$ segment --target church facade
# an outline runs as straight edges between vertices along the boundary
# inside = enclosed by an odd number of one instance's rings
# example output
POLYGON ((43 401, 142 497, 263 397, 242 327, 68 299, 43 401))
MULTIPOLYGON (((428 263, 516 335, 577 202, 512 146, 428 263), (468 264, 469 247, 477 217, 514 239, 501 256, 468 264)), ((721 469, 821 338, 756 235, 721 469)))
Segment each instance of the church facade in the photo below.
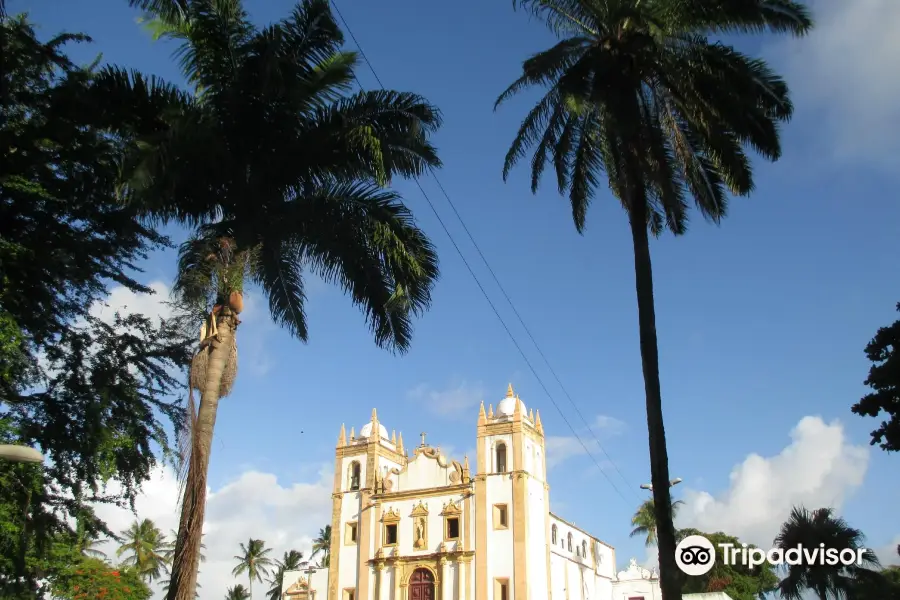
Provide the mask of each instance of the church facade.
POLYGON ((408 453, 401 435, 389 434, 373 409, 371 419, 358 432, 341 429, 336 454, 329 567, 285 573, 283 593, 284 600, 654 600, 661 598, 656 576, 632 563, 630 569, 617 574, 614 548, 551 512, 543 427, 539 412, 528 410, 511 386, 496 408, 480 406, 477 425, 477 448, 474 466, 466 456, 461 463, 444 456, 439 448, 428 447, 423 433, 420 444, 408 453))

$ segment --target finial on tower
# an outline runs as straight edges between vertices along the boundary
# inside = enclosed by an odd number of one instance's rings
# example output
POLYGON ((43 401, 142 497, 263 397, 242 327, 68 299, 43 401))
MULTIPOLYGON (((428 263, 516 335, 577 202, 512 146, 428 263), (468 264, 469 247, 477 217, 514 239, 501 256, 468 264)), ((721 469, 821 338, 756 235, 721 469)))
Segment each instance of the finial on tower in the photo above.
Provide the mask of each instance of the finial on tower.
POLYGON ((478 425, 483 425, 486 421, 486 414, 484 404, 482 400, 481 402, 479 412, 478 421, 478 425))
POLYGON ((392 430, 391 437, 391 443, 396 446, 397 442, 396 431, 394 430, 392 430))
POLYGON ((523 415, 522 413, 523 405, 522 401, 516 397, 514 403, 515 401, 515 406, 513 416, 513 420, 518 421, 522 419, 523 415))
POLYGON ((426 432, 422 432, 420 433, 421 439, 421 447, 426 447, 426 432))
POLYGON ((530 410, 529 408, 529 413, 528 417, 531 422, 533 423, 535 418, 534 411, 534 410, 532 407, 530 410))
POLYGON ((509 382, 506 398, 513 398, 515 395, 512 384, 510 383, 509 382))
POLYGON ((535 414, 535 428, 539 434, 543 435, 543 428, 539 410, 537 410, 535 414))
POLYGON ((402 432, 400 432, 397 439, 397 449, 398 453, 405 456, 405 453, 403 441, 402 432))
POLYGON ((378 421, 376 408, 373 408, 372 411, 371 416, 371 420, 373 423, 377 423, 378 421))
POLYGON ((341 427, 339 436, 338 445, 340 447, 346 445, 346 435, 345 424, 342 424, 341 427))
POLYGON ((350 435, 349 439, 352 441, 355 440, 355 428, 353 427, 352 426, 350 431, 350 435))
POLYGON ((493 407, 492 404, 489 404, 489 408, 488 415, 487 414, 488 419, 493 419, 494 417, 493 407))

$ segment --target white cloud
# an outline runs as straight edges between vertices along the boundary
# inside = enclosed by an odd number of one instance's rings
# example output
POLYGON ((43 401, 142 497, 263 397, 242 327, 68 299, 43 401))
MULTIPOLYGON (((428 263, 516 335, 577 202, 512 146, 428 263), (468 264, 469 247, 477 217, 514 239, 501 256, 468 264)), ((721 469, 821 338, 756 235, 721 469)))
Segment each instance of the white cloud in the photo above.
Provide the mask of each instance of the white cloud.
POLYGON ((90 309, 91 315, 108 323, 112 323, 117 312, 124 316, 133 313, 142 314, 155 322, 160 318, 168 318, 172 316, 172 309, 166 304, 170 299, 170 288, 164 282, 156 281, 146 286, 153 290, 153 294, 136 293, 123 286, 114 287, 105 301, 96 303, 90 309))
MULTIPOLYGON (((617 436, 625 431, 626 425, 623 421, 607 415, 598 415, 590 422, 590 427, 579 431, 580 440, 575 436, 546 436, 545 441, 547 467, 552 468, 571 458, 590 453, 604 469, 613 465, 607 460, 600 460, 600 456, 605 456, 604 452, 597 446, 597 440, 617 436)), ((591 469, 596 468, 592 463, 591 469)))
MULTIPOLYGON (((330 523, 333 474, 328 465, 322 465, 317 480, 282 486, 272 474, 253 471, 243 473, 240 477, 217 490, 211 490, 208 496, 204 529, 207 561, 201 565, 199 579, 202 597, 223 598, 227 588, 236 583, 248 584, 245 579, 237 580, 230 574, 235 565, 233 556, 239 552, 239 544, 251 538, 262 539, 273 549, 272 556, 279 559, 286 550, 297 549, 309 556, 313 539, 321 528, 330 523)), ((136 501, 137 518, 151 518, 165 534, 178 527, 177 480, 171 471, 158 468, 136 501)), ((136 518, 130 511, 110 506, 99 506, 98 513, 114 531, 125 530, 136 518)), ((254 583, 255 596, 262 596, 268 585, 254 583)), ((113 557, 115 553, 115 543, 108 543, 100 548, 113 557)), ((155 599, 164 598, 157 588, 155 599)))
POLYGON ((463 382, 455 387, 443 390, 438 390, 424 384, 418 386, 408 392, 408 398, 438 416, 454 418, 464 417, 477 418, 476 408, 485 396, 481 384, 471 385, 463 382))
POLYGON ((802 505, 810 509, 832 507, 839 513, 844 501, 862 484, 869 462, 868 446, 858 446, 850 443, 840 422, 825 423, 820 417, 807 416, 800 420, 790 434, 792 441, 778 455, 767 457, 751 454, 731 471, 729 490, 716 497, 707 492, 685 489, 682 499, 686 502, 677 515, 678 527, 692 527, 705 531, 723 531, 736 536, 743 541, 765 547, 770 547, 782 523, 786 520, 793 506, 802 505))
POLYGON ((895 0, 812 0, 809 4, 817 25, 808 37, 778 42, 777 49, 785 54, 787 61, 786 75, 799 111, 813 110, 818 129, 832 138, 824 146, 839 159, 866 161, 879 161, 896 165, 900 160, 900 141, 892 126, 900 120, 900 79, 895 74, 900 71, 900 3, 895 0))

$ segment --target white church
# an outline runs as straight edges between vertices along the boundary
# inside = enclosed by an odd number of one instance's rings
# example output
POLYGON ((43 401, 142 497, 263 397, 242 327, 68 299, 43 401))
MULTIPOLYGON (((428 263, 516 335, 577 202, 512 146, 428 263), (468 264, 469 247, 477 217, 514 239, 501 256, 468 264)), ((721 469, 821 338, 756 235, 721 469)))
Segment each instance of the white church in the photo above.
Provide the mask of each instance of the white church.
MULTIPOLYGON (((477 427, 477 456, 473 471, 467 456, 462 463, 448 458, 425 443, 425 435, 409 457, 402 435, 389 434, 373 409, 370 422, 348 435, 342 425, 336 451, 331 529, 330 566, 285 573, 282 600, 661 600, 658 577, 632 561, 628 569, 617 574, 614 548, 551 512, 543 429, 539 412, 528 411, 510 384, 505 398, 494 408, 481 405, 477 427)), ((708 600, 728 597, 703 593, 708 600)))

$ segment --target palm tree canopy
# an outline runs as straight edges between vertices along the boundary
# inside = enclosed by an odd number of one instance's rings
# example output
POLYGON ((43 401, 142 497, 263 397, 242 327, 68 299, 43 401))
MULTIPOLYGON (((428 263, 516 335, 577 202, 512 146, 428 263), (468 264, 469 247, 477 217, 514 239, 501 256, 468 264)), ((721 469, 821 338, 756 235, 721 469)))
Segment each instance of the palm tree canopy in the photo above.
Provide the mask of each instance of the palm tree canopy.
POLYGON ((135 522, 121 534, 124 541, 117 551, 117 556, 126 555, 122 563, 127 566, 134 567, 142 578, 149 582, 161 578, 162 574, 166 572, 169 562, 170 542, 152 520, 147 519, 135 522))
POLYGON ((182 71, 197 93, 192 96, 162 81, 112 67, 101 72, 96 81, 96 107, 105 114, 131 113, 127 135, 134 141, 124 169, 130 179, 122 194, 154 221, 177 221, 199 229, 195 238, 182 249, 182 264, 195 266, 194 285, 211 276, 203 261, 208 245, 231 238, 247 259, 247 275, 265 291, 273 318, 304 342, 307 338, 303 276, 306 269, 343 288, 364 313, 378 345, 403 352, 411 338, 411 318, 427 309, 438 270, 435 250, 397 194, 382 187, 394 176, 417 176, 441 163, 428 137, 441 123, 439 111, 416 94, 391 91, 351 92, 357 55, 341 50, 343 37, 326 0, 302 0, 284 20, 263 28, 253 25, 239 0, 130 0, 130 4, 148 12, 147 23, 157 36, 175 40, 182 71))
POLYGON ((233 558, 238 561, 238 565, 233 569, 232 574, 236 577, 246 573, 251 583, 254 579, 261 582, 264 576, 268 576, 270 568, 276 563, 272 559, 267 556, 271 551, 270 547, 266 549, 264 540, 249 539, 247 544, 240 543, 241 553, 237 555, 233 558))
POLYGON ((543 87, 546 93, 525 118, 507 154, 503 171, 504 179, 529 148, 535 148, 531 164, 532 190, 536 191, 547 163, 552 162, 560 194, 568 194, 577 231, 584 230, 586 212, 605 170, 611 191, 630 212, 641 211, 655 236, 667 228, 677 235, 686 232, 688 204, 685 198, 690 194, 702 215, 717 223, 726 213, 726 194, 747 195, 753 188, 751 164, 743 148, 748 145, 770 161, 781 155, 777 123, 788 120, 793 110, 786 83, 762 62, 710 37, 718 34, 766 31, 804 35, 813 25, 809 14, 801 3, 790 0, 603 0, 514 0, 515 4, 544 19, 563 40, 524 62, 522 75, 498 99, 495 106, 529 87, 543 87))
POLYGON ((325 567, 329 566, 329 560, 331 540, 331 526, 330 524, 320 529, 318 536, 313 541, 311 559, 321 552, 323 557, 319 565, 325 567))
MULTIPOLYGON (((782 526, 774 541, 774 547, 786 549, 801 546, 805 548, 819 548, 822 543, 825 548, 846 549, 864 549, 865 538, 861 531, 850 527, 844 519, 834 516, 832 509, 822 508, 810 511, 802 507, 794 507, 788 519, 782 526)), ((786 574, 777 587, 784 600, 802 600, 806 589, 812 590, 820 599, 828 596, 843 597, 852 590, 857 576, 868 570, 880 567, 879 558, 870 550, 866 550, 862 557, 862 565, 856 566, 805 564, 791 565, 786 568, 786 574)))
POLYGON ((289 552, 285 552, 282 559, 275 561, 275 572, 269 580, 271 586, 267 594, 269 600, 280 600, 282 595, 282 591, 284 580, 284 576, 286 572, 299 570, 303 557, 303 553, 295 550, 290 550, 289 552))
MULTIPOLYGON (((650 498, 641 504, 631 519, 631 525, 634 527, 630 533, 630 537, 645 536, 645 545, 650 546, 656 544, 656 519, 654 501, 650 498)), ((678 508, 684 502, 679 500, 672 503, 672 517, 674 518, 678 508)))
POLYGON ((241 584, 237 584, 227 590, 225 600, 249 600, 250 596, 250 591, 241 584))

